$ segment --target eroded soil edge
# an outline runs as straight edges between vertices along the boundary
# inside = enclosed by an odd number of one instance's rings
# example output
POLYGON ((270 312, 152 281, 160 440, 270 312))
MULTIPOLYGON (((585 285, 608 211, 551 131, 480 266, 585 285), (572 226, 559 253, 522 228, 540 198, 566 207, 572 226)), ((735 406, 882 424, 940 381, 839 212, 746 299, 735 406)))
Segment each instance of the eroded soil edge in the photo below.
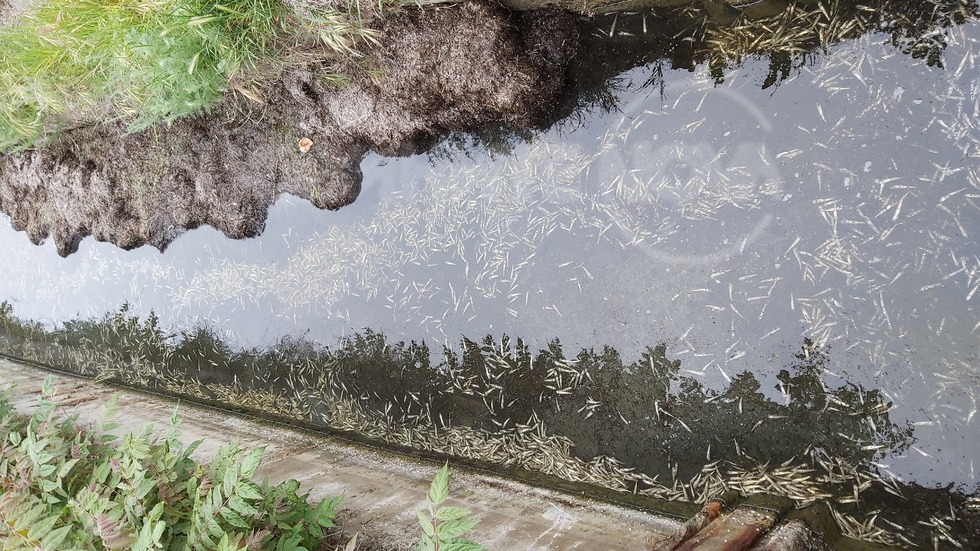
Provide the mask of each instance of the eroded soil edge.
POLYGON ((322 79, 327 67, 305 66, 293 69, 263 89, 266 102, 262 107, 236 94, 206 115, 128 135, 123 122, 89 126, 66 131, 42 148, 0 156, 0 210, 8 214, 15 229, 25 231, 34 244, 52 237, 61 256, 73 253, 88 234, 126 249, 148 244, 162 250, 183 232, 207 223, 232 238, 254 237, 263 230, 268 209, 282 193, 291 193, 325 209, 336 209, 355 201, 363 178, 358 164, 370 149, 387 156, 414 154, 447 132, 469 130, 488 123, 503 123, 520 129, 538 126, 556 102, 564 82, 565 68, 578 47, 575 17, 562 11, 510 12, 487 4, 470 2, 455 7, 430 10, 408 9, 388 15, 379 25, 381 41, 366 52, 372 70, 351 66, 346 73, 352 82, 339 88, 322 79), (301 154, 296 144, 304 136, 314 141, 309 153, 301 154))

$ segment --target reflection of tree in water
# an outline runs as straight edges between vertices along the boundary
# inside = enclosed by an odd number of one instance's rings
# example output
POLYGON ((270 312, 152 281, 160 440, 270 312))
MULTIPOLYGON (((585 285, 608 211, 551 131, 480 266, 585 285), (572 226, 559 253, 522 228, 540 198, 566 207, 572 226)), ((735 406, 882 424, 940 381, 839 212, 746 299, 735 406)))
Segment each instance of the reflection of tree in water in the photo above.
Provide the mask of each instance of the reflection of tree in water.
POLYGON ((680 376, 680 362, 667 360, 665 346, 648 349, 637 362, 626 364, 616 350, 606 346, 601 353, 584 350, 566 366, 564 381, 559 380, 564 359, 558 341, 539 353, 532 364, 527 347, 519 340, 514 354, 502 356, 493 349, 502 347, 488 338, 482 348, 467 340, 461 361, 449 358, 449 387, 460 388, 463 380, 473 394, 431 394, 433 413, 476 421, 485 429, 538 415, 550 431, 572 439, 576 455, 587 460, 598 455, 610 455, 651 475, 666 476, 679 463, 678 477, 687 478, 698 472, 705 461, 720 459, 747 466, 769 462, 778 464, 816 449, 855 464, 872 459, 879 452, 902 452, 911 444, 912 430, 890 422, 887 404, 879 391, 848 384, 830 389, 821 378, 827 357, 807 341, 797 363, 779 373, 779 394, 786 402, 781 404, 762 393, 756 376, 747 372, 737 375, 722 393, 706 389, 696 379, 680 376), (506 369, 493 365, 493 361, 506 363, 506 369), (490 406, 482 399, 489 394, 490 406))
MULTIPOLYGON (((894 543, 882 528, 856 521, 865 511, 856 495, 874 496, 873 503, 896 519, 904 502, 892 494, 915 493, 937 519, 954 495, 883 480, 869 465, 876 455, 904 452, 913 442, 912 429, 892 423, 882 393, 851 384, 828 387, 821 378, 829 357, 806 340, 796 362, 777 374, 778 383, 768 394, 753 373, 738 374, 723 391, 709 389, 693 378, 682 376, 681 362, 668 359, 665 345, 650 348, 637 360, 628 364, 615 349, 585 350, 570 358, 556 339, 537 352, 520 339, 486 337, 480 342, 464 339, 458 348, 445 347, 436 355, 422 342, 389 342, 384 335, 366 330, 327 348, 299 339, 285 339, 267 350, 233 350, 207 327, 167 337, 152 316, 142 322, 125 309, 100 319, 69 322, 56 331, 15 319, 9 305, 0 306, 0 350, 12 355, 127 384, 346 431, 381 442, 496 464, 522 467, 569 480, 657 498, 701 501, 724 489, 785 494, 801 505, 822 499, 851 504, 837 510, 838 522, 853 536, 894 543)), ((929 533, 903 535, 928 543, 929 533)))
POLYGON ((662 69, 664 63, 673 68, 693 69, 705 63, 717 79, 722 78, 724 68, 750 57, 770 60, 770 71, 762 87, 768 87, 789 77, 793 70, 815 59, 833 45, 871 33, 886 33, 892 45, 916 59, 925 59, 930 66, 943 67, 943 53, 947 45, 945 30, 980 17, 980 7, 975 0, 797 0, 788 2, 786 8, 764 17, 753 17, 698 7, 661 8, 631 16, 616 14, 597 19, 590 35, 585 38, 576 73, 577 80, 597 84, 626 70, 651 63, 662 69))
MULTIPOLYGON (((664 87, 664 69, 693 69, 706 65, 717 82, 721 82, 726 68, 750 59, 768 60, 769 68, 761 88, 776 85, 789 78, 800 68, 815 61, 833 45, 871 33, 885 33, 894 47, 916 59, 925 59, 929 66, 942 67, 948 29, 980 17, 980 7, 975 0, 789 0, 785 8, 765 17, 751 17, 732 8, 716 9, 722 2, 711 0, 672 8, 659 8, 599 16, 581 23, 581 42, 575 62, 568 69, 569 83, 566 94, 542 129, 557 123, 574 126, 581 123, 589 111, 611 111, 617 109, 618 95, 630 84, 620 73, 646 65, 650 72, 642 86, 664 87)), ((452 159, 458 152, 485 151, 493 155, 508 154, 516 145, 533 139, 534 131, 512 129, 502 125, 490 125, 476 132, 454 133, 425 145, 432 157, 452 159)))

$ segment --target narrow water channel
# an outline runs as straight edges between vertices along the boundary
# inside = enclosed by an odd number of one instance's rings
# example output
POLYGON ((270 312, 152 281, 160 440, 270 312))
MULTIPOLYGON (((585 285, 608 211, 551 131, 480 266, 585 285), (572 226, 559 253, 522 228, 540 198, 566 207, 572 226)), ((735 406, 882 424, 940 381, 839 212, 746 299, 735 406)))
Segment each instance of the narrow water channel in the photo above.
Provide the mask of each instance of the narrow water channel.
MULTIPOLYGON (((898 547, 976 548, 980 459, 980 88, 980 24, 971 20, 929 30, 942 58, 912 56, 886 32, 870 32, 833 44, 775 72, 773 59, 750 57, 722 68, 699 62, 689 71, 656 61, 629 69, 609 80, 599 99, 543 132, 506 139, 504 147, 441 147, 437 153, 394 159, 370 156, 363 163, 364 183, 356 203, 337 212, 320 212, 307 202, 286 196, 274 205, 262 236, 235 242, 206 227, 183 234, 164 253, 145 247, 127 252, 87 239, 76 254, 61 259, 51 243, 34 247, 4 219, 0 225, 0 300, 5 301, 0 350, 10 355, 341 430, 381 442, 540 473, 636 496, 699 502, 725 489, 786 495, 801 505, 829 500, 840 528, 853 537, 898 547)), ((615 15, 596 33, 641 35, 649 23, 643 13, 615 15)))

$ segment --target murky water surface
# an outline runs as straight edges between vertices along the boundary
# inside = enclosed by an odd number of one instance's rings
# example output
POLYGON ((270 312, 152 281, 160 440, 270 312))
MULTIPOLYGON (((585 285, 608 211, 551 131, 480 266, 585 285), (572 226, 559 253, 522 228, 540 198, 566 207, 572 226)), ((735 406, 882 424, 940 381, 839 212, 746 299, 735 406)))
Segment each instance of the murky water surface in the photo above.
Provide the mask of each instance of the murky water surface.
MULTIPOLYGON (((434 368, 459 398, 441 405, 350 375, 331 380, 338 392, 403 423, 481 431, 485 439, 529 432, 567 437, 598 481, 594 457, 607 455, 650 475, 670 473, 673 461, 704 464, 746 456, 785 461, 825 452, 822 462, 844 457, 867 471, 866 480, 977 491, 980 466, 980 313, 980 26, 973 22, 942 31, 948 40, 943 70, 903 54, 876 33, 836 45, 776 87, 762 88, 769 63, 751 60, 726 72, 720 85, 705 70, 663 72, 662 86, 644 86, 654 69, 645 66, 621 75, 617 109, 563 124, 494 158, 478 152, 448 158, 367 159, 363 195, 351 207, 330 214, 288 197, 275 205, 262 238, 234 242, 205 227, 182 236, 164 255, 146 248, 127 253, 89 239, 68 259, 59 258, 51 244, 38 248, 1 223, 0 252, 5 264, 0 293, 18 318, 55 328, 67 320, 99 317, 128 303, 131 315, 156 314, 164 336, 208 326, 222 346, 278 350, 298 341, 392 363, 371 376, 384 379, 407 365, 434 368), (782 436, 792 425, 827 434, 797 449, 782 436), (537 361, 548 362, 536 384, 521 378, 537 361), (624 431, 632 441, 603 441, 607 432, 624 431), (601 396, 603 387, 636 393, 601 396)), ((297 408, 306 415, 337 420, 336 403, 324 400, 297 408)), ((627 477, 626 492, 655 487, 648 479, 627 477)), ((265 379, 241 384, 256 390, 275 383, 265 379)), ((191 345, 167 354, 190 358, 191 345)), ((483 458, 504 463, 511 459, 490 454, 483 458)), ((785 474, 787 488, 800 472, 785 474)))

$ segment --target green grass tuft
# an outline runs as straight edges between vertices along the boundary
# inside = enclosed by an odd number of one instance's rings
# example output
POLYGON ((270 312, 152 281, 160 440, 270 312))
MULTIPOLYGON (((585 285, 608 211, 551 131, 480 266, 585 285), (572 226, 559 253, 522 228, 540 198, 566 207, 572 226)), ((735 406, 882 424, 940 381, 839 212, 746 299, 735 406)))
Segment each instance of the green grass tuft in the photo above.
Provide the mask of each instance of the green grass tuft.
POLYGON ((0 151, 29 147, 64 124, 66 119, 101 109, 128 120, 130 131, 142 130, 160 121, 171 122, 180 117, 204 111, 219 101, 231 84, 275 60, 287 38, 315 38, 337 53, 351 55, 360 39, 374 40, 370 30, 364 28, 359 16, 323 11, 304 21, 279 0, 48 0, 36 5, 13 24, 0 28, 0 127, 0 151))

